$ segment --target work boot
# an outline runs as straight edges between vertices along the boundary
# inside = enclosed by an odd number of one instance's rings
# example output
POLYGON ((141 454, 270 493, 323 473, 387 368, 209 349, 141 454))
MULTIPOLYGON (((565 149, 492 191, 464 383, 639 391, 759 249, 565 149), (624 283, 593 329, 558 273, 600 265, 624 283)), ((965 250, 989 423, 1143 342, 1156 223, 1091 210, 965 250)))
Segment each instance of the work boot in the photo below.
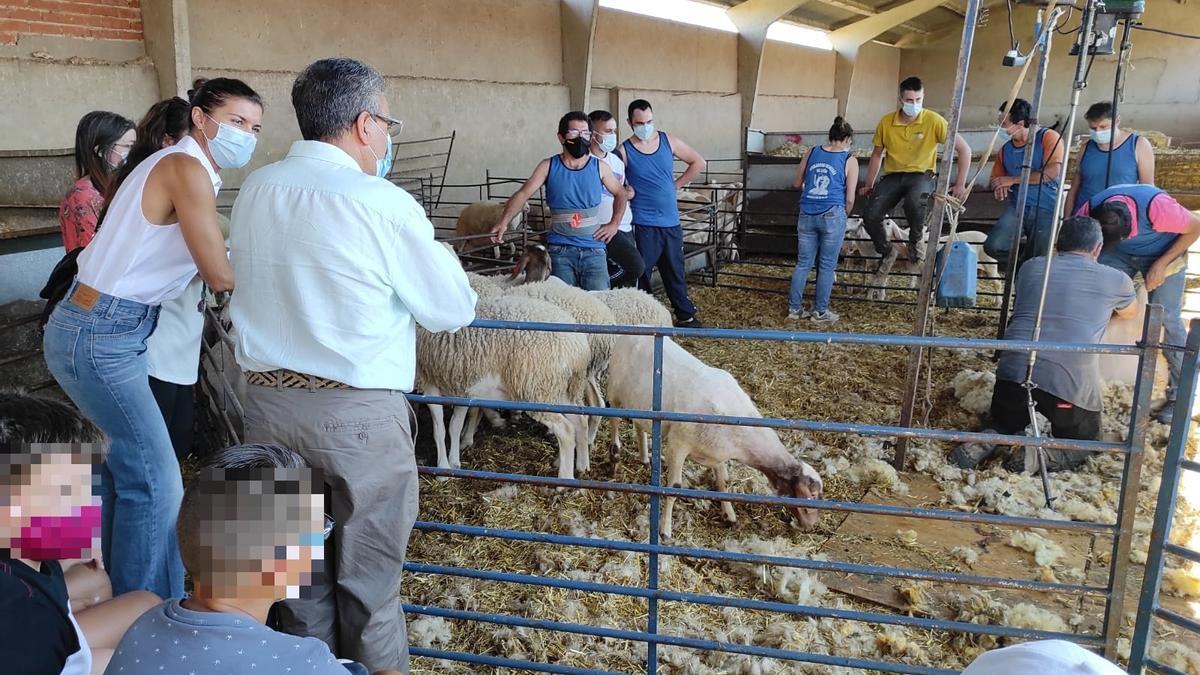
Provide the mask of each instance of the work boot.
MULTIPOLYGON (((975 469, 982 463, 996 454, 997 446, 993 444, 980 442, 969 442, 961 444, 954 448, 948 457, 948 461, 961 469, 968 470, 975 469)), ((982 433, 998 433, 994 430, 985 429, 982 433)))
POLYGON ((924 262, 926 253, 926 243, 923 239, 910 243, 908 259, 910 263, 916 266, 920 266, 924 262))
POLYGON ((705 326, 694 316, 683 319, 677 319, 673 322, 675 327, 688 328, 704 328, 705 326))
MULTIPOLYGON (((1063 471, 1074 470, 1082 466, 1093 453, 1089 451, 1077 450, 1067 450, 1047 448, 1045 451, 1047 471, 1052 473, 1063 471)), ((1011 473, 1020 473, 1037 474, 1039 470, 1037 459, 1037 447, 1015 448, 1013 453, 1004 461, 1004 468, 1011 473)))

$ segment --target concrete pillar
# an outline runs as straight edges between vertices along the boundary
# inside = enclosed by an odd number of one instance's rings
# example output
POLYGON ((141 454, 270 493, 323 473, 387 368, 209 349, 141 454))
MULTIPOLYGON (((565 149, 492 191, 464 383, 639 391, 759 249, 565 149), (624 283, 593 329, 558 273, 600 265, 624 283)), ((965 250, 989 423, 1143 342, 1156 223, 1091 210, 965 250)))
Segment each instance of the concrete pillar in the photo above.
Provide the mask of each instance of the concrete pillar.
POLYGON ((178 96, 185 97, 192 84, 192 66, 190 54, 190 36, 188 22, 188 0, 144 0, 141 4, 146 53, 154 64, 157 72, 160 94, 163 98, 178 96))
POLYGON ((835 83, 834 91, 837 102, 838 115, 845 117, 847 113, 848 105, 853 88, 853 80, 855 72, 859 46, 835 48, 835 83))
MULTIPOLYGON (((771 24, 807 2, 809 0, 747 0, 726 10, 728 15, 738 29, 738 88, 741 99, 741 121, 743 130, 751 125, 761 72, 762 60, 767 30, 771 24)), ((742 144, 746 140, 743 133, 742 144)))
POLYGON ((564 81, 568 84, 571 110, 590 111, 592 64, 592 50, 594 42, 598 12, 599 0, 561 0, 561 26, 564 81))

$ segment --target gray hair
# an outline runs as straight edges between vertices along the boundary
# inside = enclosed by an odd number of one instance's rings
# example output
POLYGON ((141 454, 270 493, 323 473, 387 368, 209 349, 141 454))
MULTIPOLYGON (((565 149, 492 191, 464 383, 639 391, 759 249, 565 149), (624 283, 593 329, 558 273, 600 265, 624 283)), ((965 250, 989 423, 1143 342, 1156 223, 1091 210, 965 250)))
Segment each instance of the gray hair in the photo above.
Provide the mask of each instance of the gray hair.
POLYGON ((363 112, 378 112, 377 98, 385 92, 386 84, 379 72, 365 63, 345 57, 324 59, 314 62, 298 75, 292 87, 292 102, 302 137, 306 140, 331 141, 352 127, 356 118, 363 112))
POLYGON ((1056 245, 1056 250, 1062 253, 1073 252, 1085 252, 1089 253, 1102 243, 1103 235, 1100 223, 1091 217, 1083 216, 1078 216, 1064 220, 1060 227, 1056 245))
POLYGON ((303 457, 291 449, 276 444, 245 444, 230 447, 217 451, 204 462, 204 468, 301 468, 309 466, 303 457))

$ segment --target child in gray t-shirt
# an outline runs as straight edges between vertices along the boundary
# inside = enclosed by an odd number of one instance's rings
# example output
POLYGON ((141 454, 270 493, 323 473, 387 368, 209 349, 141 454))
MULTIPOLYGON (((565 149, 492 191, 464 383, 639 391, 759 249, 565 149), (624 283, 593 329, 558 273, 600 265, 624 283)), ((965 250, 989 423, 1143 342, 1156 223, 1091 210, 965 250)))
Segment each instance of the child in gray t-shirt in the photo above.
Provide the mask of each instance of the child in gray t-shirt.
POLYGON ((250 616, 230 613, 188 610, 179 600, 170 600, 152 609, 137 620, 123 638, 106 671, 106 675, 135 675, 159 673, 190 675, 227 675, 234 673, 329 675, 347 675, 347 668, 338 662, 325 643, 315 638, 303 638, 274 631, 250 616))

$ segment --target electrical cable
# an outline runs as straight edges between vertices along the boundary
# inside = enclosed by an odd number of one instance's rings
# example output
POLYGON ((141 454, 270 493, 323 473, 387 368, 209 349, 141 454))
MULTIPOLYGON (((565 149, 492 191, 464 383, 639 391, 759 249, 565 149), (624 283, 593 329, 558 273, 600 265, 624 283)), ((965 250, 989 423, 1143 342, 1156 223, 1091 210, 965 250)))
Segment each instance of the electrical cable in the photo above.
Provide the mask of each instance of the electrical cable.
POLYGON ((1007 10, 1007 16, 1008 30, 1010 37, 1010 48, 1019 51, 1019 44, 1016 40, 1013 19, 1013 15, 1012 0, 1006 0, 1007 10))
POLYGON ((1200 40, 1200 35, 1195 35, 1176 32, 1155 28, 1148 27, 1138 24, 1133 24, 1132 27, 1138 30, 1162 34, 1179 38, 1195 40, 1200 40))

